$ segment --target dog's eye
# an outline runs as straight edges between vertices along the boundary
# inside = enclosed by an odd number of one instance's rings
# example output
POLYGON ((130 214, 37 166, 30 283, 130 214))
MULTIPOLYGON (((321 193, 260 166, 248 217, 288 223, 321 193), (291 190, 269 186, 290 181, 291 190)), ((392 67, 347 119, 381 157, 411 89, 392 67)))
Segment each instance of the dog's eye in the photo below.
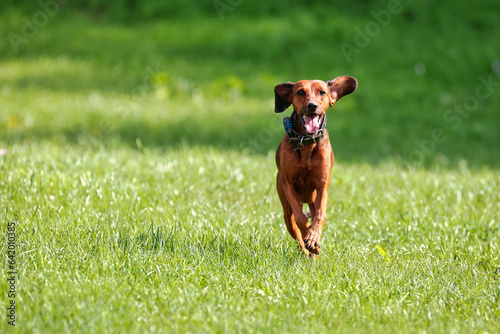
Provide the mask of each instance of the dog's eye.
POLYGON ((302 89, 298 91, 297 92, 296 94, 300 96, 304 96, 306 94, 304 90, 302 89))
POLYGON ((320 92, 319 90, 319 95, 324 95, 327 93, 325 91, 321 90, 320 92))

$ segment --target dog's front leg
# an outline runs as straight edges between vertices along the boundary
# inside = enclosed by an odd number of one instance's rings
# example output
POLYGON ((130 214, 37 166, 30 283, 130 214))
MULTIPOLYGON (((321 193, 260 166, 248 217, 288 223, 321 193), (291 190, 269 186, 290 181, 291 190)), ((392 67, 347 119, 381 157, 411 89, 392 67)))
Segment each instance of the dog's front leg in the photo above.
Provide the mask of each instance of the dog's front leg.
POLYGON ((306 250, 303 240, 303 236, 307 235, 309 224, 308 220, 302 210, 302 203, 300 200, 299 196, 292 183, 284 181, 283 185, 283 189, 288 203, 292 211, 294 220, 301 234, 297 234, 298 239, 297 240, 303 250, 306 250))
POLYGON ((326 211, 328 199, 327 187, 323 187, 322 189, 318 189, 317 194, 318 194, 313 204, 315 209, 311 220, 311 224, 308 229, 303 241, 307 249, 314 254, 319 254, 321 236, 322 234, 322 228, 326 221, 326 211))

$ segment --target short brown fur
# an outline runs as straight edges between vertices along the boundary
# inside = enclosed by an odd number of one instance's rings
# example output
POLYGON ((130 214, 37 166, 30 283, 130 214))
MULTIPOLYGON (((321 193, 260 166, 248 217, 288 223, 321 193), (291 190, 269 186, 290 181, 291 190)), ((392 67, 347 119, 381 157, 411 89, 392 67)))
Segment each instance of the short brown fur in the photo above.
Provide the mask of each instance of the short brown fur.
MULTIPOLYGON (((297 242, 304 253, 315 257, 319 257, 322 229, 326 219, 326 211, 328 200, 328 189, 331 178, 331 173, 334 163, 334 155, 332 150, 328 133, 325 128, 324 137, 316 143, 300 146, 290 142, 289 137, 285 135, 276 152, 276 163, 278 168, 277 179, 277 189, 284 213, 284 218, 288 231, 297 242), (311 216, 310 224, 307 217, 302 211, 303 204, 308 204, 311 216)), ((306 131, 300 119, 304 115, 319 116, 323 117, 329 106, 333 106, 340 98, 355 91, 357 87, 357 79, 347 76, 342 76, 326 83, 320 80, 302 80, 295 83, 288 82, 275 86, 275 112, 282 112, 291 104, 298 115, 293 124, 294 129, 303 135, 306 131)))

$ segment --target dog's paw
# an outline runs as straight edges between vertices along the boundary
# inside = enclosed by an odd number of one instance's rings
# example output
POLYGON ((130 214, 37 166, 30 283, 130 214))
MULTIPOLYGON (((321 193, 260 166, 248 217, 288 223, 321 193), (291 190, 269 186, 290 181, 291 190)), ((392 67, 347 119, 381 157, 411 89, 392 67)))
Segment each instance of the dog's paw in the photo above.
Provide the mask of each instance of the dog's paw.
POLYGON ((310 253, 309 258, 313 261, 315 261, 319 259, 319 254, 310 253))
POLYGON ((321 246, 320 247, 321 232, 312 229, 308 229, 308 231, 306 235, 303 240, 305 248, 310 252, 314 254, 319 254, 321 246))

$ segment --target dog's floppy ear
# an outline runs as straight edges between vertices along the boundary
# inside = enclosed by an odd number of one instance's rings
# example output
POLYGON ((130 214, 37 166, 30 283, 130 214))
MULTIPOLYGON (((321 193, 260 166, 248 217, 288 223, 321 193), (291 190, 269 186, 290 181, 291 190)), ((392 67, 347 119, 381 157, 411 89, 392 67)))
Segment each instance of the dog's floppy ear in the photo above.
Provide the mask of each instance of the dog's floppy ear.
POLYGON ((276 113, 280 113, 284 111, 291 105, 292 101, 293 89, 294 83, 290 82, 286 82, 278 85, 274 87, 275 95, 275 111, 276 113))
POLYGON ((343 96, 348 95, 352 93, 356 90, 358 85, 357 81, 354 77, 348 76, 341 76, 327 82, 328 87, 331 99, 330 102, 330 107, 343 96))

